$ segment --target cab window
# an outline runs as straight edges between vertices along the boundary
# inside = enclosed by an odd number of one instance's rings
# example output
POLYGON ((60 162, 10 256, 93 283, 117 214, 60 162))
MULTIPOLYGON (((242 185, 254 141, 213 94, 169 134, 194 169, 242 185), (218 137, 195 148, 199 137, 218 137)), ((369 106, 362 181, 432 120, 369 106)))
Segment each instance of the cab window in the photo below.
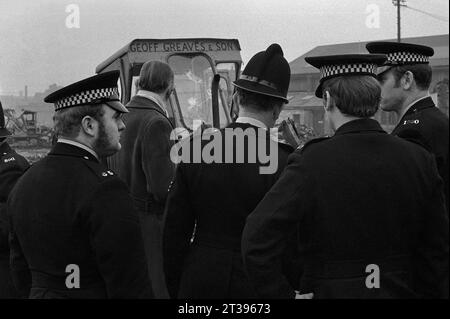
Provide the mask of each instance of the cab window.
MULTIPOLYGON (((174 72, 176 94, 180 107, 184 123, 189 129, 193 128, 194 121, 200 121, 208 125, 212 125, 213 120, 212 109, 212 104, 211 85, 214 73, 211 63, 204 55, 190 54, 174 55, 168 58, 168 63, 174 72)), ((219 96, 219 101, 220 123, 224 127, 227 123, 227 115, 226 110, 219 96)), ((221 83, 221 87, 227 85, 221 83)))

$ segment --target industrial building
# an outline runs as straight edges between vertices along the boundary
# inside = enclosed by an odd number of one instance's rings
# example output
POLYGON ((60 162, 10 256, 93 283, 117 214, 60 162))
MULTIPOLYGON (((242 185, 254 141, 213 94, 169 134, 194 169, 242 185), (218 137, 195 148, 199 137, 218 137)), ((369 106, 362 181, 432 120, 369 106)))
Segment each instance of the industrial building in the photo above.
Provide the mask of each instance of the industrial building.
MULTIPOLYGON (((324 113, 322 101, 314 96, 314 92, 319 80, 319 71, 304 61, 305 56, 314 56, 338 54, 363 53, 368 53, 365 47, 367 42, 357 42, 327 45, 318 46, 292 61, 290 64, 292 73, 289 91, 290 101, 281 116, 293 118, 297 124, 304 125, 314 130, 314 133, 318 136, 331 133, 324 120, 324 113)), ((433 70, 433 79, 430 89, 430 93, 437 106, 448 116, 449 110, 449 34, 409 38, 402 39, 402 42, 414 43, 432 47, 435 51, 434 56, 430 58, 430 64, 433 70)), ((388 113, 380 110, 376 115, 376 119, 380 121, 383 127, 388 131, 392 130, 397 123, 397 119, 395 113, 388 113)), ((380 40, 381 41, 396 41, 396 39, 380 40)))

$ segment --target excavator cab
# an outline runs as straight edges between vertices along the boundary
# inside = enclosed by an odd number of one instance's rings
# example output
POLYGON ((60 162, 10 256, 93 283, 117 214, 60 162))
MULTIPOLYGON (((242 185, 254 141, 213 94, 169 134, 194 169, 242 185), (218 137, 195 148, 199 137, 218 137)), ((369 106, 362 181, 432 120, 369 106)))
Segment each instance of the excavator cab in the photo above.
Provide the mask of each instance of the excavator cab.
POLYGON ((24 127, 29 134, 35 134, 39 133, 37 123, 37 113, 32 111, 30 111, 24 110, 21 116, 22 122, 23 120, 24 127))
POLYGON ((222 128, 229 124, 232 120, 231 114, 233 89, 232 83, 238 77, 242 62, 238 40, 232 39, 194 38, 196 39, 135 39, 98 66, 95 72, 100 73, 115 70, 120 70, 119 88, 122 103, 126 104, 137 92, 137 83, 142 65, 146 62, 152 60, 158 60, 169 64, 174 72, 175 89, 171 97, 168 107, 169 118, 174 126, 188 134, 197 128, 199 124, 211 127, 222 128))

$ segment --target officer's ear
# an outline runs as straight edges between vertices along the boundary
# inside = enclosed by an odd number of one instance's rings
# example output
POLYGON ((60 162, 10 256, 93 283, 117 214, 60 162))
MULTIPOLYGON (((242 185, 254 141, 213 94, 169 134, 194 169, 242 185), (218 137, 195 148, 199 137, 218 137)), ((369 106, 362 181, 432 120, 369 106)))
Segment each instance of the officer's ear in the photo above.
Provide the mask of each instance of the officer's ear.
POLYGON ((81 120, 81 128, 82 132, 91 137, 96 137, 99 129, 99 122, 91 116, 87 115, 81 120))
POLYGON ((332 105, 332 98, 328 90, 323 93, 323 103, 325 111, 331 111, 332 105))
POLYGON ((175 88, 174 84, 174 80, 170 80, 168 84, 168 86, 164 94, 167 101, 168 100, 169 100, 172 93, 174 92, 175 88))
POLYGON ((401 82, 401 85, 404 90, 409 90, 411 89, 413 85, 415 80, 414 78, 414 74, 410 71, 406 71, 403 75, 400 82, 401 82))
POLYGON ((272 116, 275 123, 277 119, 278 119, 281 112, 285 103, 283 102, 279 102, 275 103, 273 108, 272 109, 272 116))

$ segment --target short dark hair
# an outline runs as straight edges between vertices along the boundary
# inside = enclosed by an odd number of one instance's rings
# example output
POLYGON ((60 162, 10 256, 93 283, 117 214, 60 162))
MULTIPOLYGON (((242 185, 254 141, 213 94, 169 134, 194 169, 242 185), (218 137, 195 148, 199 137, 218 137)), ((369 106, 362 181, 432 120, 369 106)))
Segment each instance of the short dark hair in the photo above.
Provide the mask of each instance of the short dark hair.
POLYGON ((408 71, 409 71, 413 74, 417 87, 422 90, 428 90, 430 86, 432 78, 432 67, 428 64, 415 64, 413 65, 406 65, 396 66, 392 68, 392 71, 396 81, 396 86, 399 86, 401 77, 408 71))
POLYGON ((274 97, 253 92, 242 89, 238 87, 236 89, 239 99, 241 105, 245 107, 255 108, 256 107, 258 108, 257 111, 268 111, 272 110, 276 106, 281 106, 285 103, 282 99, 274 97))
POLYGON ((86 116, 90 116, 100 122, 104 112, 103 104, 96 105, 86 105, 68 108, 56 111, 53 118, 54 122, 55 132, 57 136, 66 137, 70 137, 74 138, 78 135, 81 127, 81 123, 82 119, 86 116))
POLYGON ((169 65, 163 62, 157 61, 147 61, 142 67, 140 73, 140 77, 138 83, 138 88, 144 90, 150 91, 158 94, 164 92, 168 88, 170 84, 174 79, 174 74, 172 70, 169 65))
POLYGON ((344 114, 364 118, 372 117, 377 112, 381 97, 381 88, 378 82, 374 77, 366 75, 357 75, 353 76, 341 76, 332 78, 324 82, 322 88, 324 97, 327 90, 333 98, 336 106, 344 114))

